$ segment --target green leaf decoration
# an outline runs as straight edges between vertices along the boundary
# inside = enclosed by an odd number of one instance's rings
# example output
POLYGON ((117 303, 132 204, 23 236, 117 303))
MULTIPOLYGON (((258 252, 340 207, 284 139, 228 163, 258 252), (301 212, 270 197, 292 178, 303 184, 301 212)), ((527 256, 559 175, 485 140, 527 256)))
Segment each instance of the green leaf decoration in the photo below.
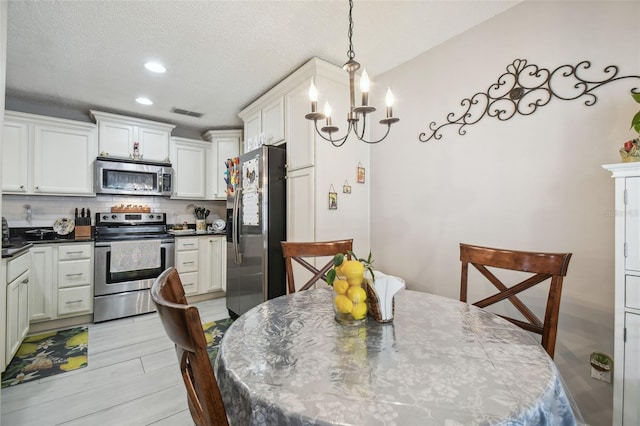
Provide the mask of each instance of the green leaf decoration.
POLYGON ((634 100, 638 103, 640 103, 640 93, 631 93, 632 96, 634 100))
POLYGON ((336 277, 336 270, 334 269, 330 269, 327 273, 327 281, 330 286, 333 286, 333 282, 335 281, 336 277))
POLYGON ((333 259, 333 265, 337 267, 338 266, 339 266, 343 263, 344 259, 344 254, 340 253, 339 253, 335 255, 333 259))
POLYGON ((640 124, 640 111, 636 113, 632 119, 631 124, 631 128, 633 128, 637 131, 640 132, 639 128, 640 124))

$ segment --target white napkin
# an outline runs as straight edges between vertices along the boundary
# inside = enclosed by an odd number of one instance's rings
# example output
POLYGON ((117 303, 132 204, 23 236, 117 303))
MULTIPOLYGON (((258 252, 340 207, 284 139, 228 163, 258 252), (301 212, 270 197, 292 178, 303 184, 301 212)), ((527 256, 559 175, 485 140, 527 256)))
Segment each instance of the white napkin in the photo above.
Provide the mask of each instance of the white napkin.
POLYGON ((382 321, 387 321, 393 318, 393 296, 400 290, 406 288, 405 281, 397 276, 387 275, 379 271, 374 271, 375 278, 372 287, 378 300, 378 305, 380 308, 382 321))

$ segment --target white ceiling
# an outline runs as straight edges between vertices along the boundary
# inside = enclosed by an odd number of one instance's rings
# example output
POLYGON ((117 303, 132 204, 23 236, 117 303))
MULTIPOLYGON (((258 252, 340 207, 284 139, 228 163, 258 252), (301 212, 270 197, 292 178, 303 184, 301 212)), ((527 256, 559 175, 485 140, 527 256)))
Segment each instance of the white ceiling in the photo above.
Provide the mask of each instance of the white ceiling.
MULTIPOLYGON (((348 0, 290 1, 204 1, 182 0, 126 1, 87 0, 79 1, 16 1, 9 1, 7 63, 7 97, 83 109, 91 108, 174 123, 182 127, 198 131, 243 126, 236 113, 313 56, 341 66, 347 59, 348 0), (156 75, 144 70, 143 63, 151 59, 161 61, 167 68, 166 74, 156 75), (204 113, 201 119, 171 113, 173 107, 204 113), (155 101, 153 106, 140 106, 133 99, 143 95, 155 101)), ((353 8, 354 30, 353 41, 356 58, 373 78, 514 5, 519 1, 399 1, 370 1, 356 0, 353 8)))

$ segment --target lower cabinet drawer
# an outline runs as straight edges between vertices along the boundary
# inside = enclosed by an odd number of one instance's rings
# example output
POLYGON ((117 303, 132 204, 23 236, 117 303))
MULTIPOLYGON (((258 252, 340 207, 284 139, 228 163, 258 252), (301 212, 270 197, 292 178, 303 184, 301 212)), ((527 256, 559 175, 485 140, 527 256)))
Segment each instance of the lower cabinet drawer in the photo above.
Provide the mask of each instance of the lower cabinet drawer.
POLYGON ((58 316, 73 314, 86 313, 91 313, 92 309, 92 295, 91 286, 86 286, 58 289, 58 316))
POLYGON ((191 251, 176 252, 176 263, 175 267, 182 276, 182 272, 194 272, 198 270, 198 250, 193 250, 191 251))
POLYGON ((10 259, 7 263, 6 269, 7 275, 7 283, 9 283, 15 279, 26 271, 30 269, 32 260, 31 253, 27 251, 18 257, 10 259))
POLYGON ((58 288, 72 287, 86 285, 90 285, 92 282, 92 276, 91 259, 83 259, 81 260, 67 261, 58 263, 58 288))
POLYGON ((187 272, 185 273, 179 273, 180 278, 186 295, 198 293, 199 289, 198 281, 199 279, 198 272, 187 272))

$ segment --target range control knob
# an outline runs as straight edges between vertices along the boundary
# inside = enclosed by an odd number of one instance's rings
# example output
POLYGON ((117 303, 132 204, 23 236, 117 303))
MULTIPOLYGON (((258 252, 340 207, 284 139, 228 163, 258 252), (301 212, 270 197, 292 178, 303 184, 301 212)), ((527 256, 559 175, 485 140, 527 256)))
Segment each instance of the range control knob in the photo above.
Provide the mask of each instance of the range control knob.
POLYGON ((162 216, 161 215, 157 215, 156 218, 159 220, 161 220, 162 216))
POLYGON ((114 220, 117 219, 117 215, 115 214, 114 214, 110 217, 114 220))
POLYGON ((103 220, 107 220, 108 219, 108 215, 103 215, 102 218, 103 220))
POLYGON ((153 219, 154 217, 154 215, 149 215, 149 219, 153 219))

